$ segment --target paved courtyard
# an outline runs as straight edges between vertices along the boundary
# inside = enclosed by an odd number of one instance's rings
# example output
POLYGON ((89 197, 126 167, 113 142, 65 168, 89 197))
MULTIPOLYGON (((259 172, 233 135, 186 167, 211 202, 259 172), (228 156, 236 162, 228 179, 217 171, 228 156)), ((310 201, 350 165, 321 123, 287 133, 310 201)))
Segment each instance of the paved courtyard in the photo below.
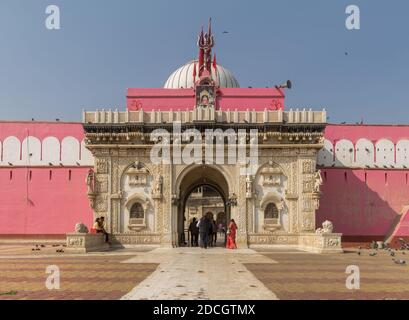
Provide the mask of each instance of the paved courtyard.
POLYGON ((398 250, 392 258, 390 252, 379 250, 375 256, 368 255, 376 251, 362 250, 359 256, 356 249, 350 247, 345 254, 321 255, 280 248, 272 250, 263 249, 257 250, 244 249, 233 251, 222 248, 213 248, 206 250, 197 248, 159 249, 140 251, 127 249, 103 253, 96 253, 84 255, 71 255, 63 253, 56 253, 56 248, 49 245, 36 251, 31 251, 32 247, 20 245, 0 245, 0 300, 9 299, 201 299, 266 299, 270 300, 279 299, 409 299, 409 266, 395 264, 391 258, 406 260, 409 254, 398 250), (45 271, 48 265, 57 265, 61 272, 61 288, 57 290, 46 290, 45 282, 48 275, 45 271), (344 272, 349 264, 359 266, 361 279, 359 290, 348 290, 344 284, 348 275, 344 272))
MULTIPOLYGON (((126 264, 120 263, 129 257, 127 252, 119 254, 115 253, 81 255, 66 255, 62 253, 57 254, 55 251, 60 249, 47 247, 35 252, 31 252, 31 247, 21 246, 0 246, 0 300, 17 299, 23 299, 36 300, 40 299, 65 300, 81 299, 88 300, 106 300, 119 299, 156 269, 157 264, 126 264), (60 290, 48 290, 45 285, 46 278, 50 275, 45 273, 48 265, 55 265, 60 267, 60 290)), ((135 256, 134 251, 130 256, 135 256)))

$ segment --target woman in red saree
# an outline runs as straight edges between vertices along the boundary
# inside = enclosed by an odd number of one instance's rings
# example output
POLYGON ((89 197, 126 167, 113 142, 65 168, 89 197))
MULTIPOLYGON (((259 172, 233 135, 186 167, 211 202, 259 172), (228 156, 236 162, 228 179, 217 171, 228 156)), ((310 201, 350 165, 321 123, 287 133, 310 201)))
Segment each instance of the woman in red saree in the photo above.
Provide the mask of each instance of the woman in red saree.
POLYGON ((231 219, 229 224, 228 227, 228 232, 227 237, 226 248, 231 249, 237 249, 236 240, 237 226, 234 220, 235 219, 231 219))

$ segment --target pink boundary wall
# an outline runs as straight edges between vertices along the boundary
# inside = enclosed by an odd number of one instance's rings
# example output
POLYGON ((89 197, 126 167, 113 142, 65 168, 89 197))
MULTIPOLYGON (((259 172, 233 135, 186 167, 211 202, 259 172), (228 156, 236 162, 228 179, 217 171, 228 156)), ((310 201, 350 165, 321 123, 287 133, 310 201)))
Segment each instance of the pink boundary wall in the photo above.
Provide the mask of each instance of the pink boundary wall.
POLYGON ((64 234, 74 230, 75 223, 82 222, 88 226, 92 226, 93 215, 88 203, 85 179, 88 169, 84 167, 80 168, 16 168, 10 169, 0 168, 0 199, 2 199, 0 206, 0 234, 42 234, 64 234), (71 179, 68 177, 71 170, 71 179), (12 177, 10 180, 10 172, 12 172, 12 177), (29 177, 31 170, 31 182, 29 177), (52 175, 50 180, 50 171, 52 175))
POLYGON ((325 138, 333 143, 342 139, 350 140, 354 145, 360 138, 364 138, 369 140, 375 142, 381 139, 388 139, 396 143, 398 140, 405 139, 409 139, 409 125, 367 125, 361 124, 357 125, 353 124, 339 125, 335 124, 331 124, 326 127, 325 134, 325 138))
POLYGON ((340 232, 351 238, 371 237, 382 239, 392 234, 399 221, 402 216, 404 208, 409 204, 409 187, 407 179, 408 170, 373 170, 338 168, 325 168, 321 170, 323 178, 322 195, 316 221, 318 227, 326 220, 333 221, 335 232, 340 232))
POLYGON ((37 137, 38 139, 43 140, 45 137, 52 136, 56 137, 60 142, 67 136, 72 136, 80 141, 84 139, 84 133, 83 128, 81 123, 75 122, 34 122, 24 121, 18 122, 0 121, 0 141, 2 141, 9 136, 16 136, 21 142, 27 136, 27 132, 31 136, 37 137))
MULTIPOLYGON (((85 181, 89 166, 68 166, 62 167, 54 166, 38 167, 16 166, 2 166, 0 170, 0 234, 11 235, 49 235, 64 234, 73 230, 76 222, 82 222, 90 226, 93 219, 92 211, 88 203, 85 181)), ((84 138, 82 123, 44 122, 0 122, 0 145, 8 136, 15 136, 22 142, 28 135, 36 137, 41 141, 47 137, 55 137, 61 142, 65 137, 70 136, 76 138, 80 143, 84 138)))
MULTIPOLYGON (((0 172, 0 234, 63 234, 73 230, 75 223, 82 222, 90 226, 92 222, 92 211, 89 206, 86 193, 85 178, 90 166, 70 167, 8 167, 2 166, 0 172), (71 181, 68 177, 71 170, 71 181), (52 171, 52 177, 50 181, 50 171, 52 171), (31 172, 31 182, 29 177, 31 172)), ((405 206, 409 205, 408 170, 353 169, 347 168, 322 168, 324 183, 322 187, 323 194, 320 207, 317 213, 317 227, 326 219, 333 221, 336 231, 351 237, 375 237, 382 238, 392 235, 396 226, 400 226, 394 233, 400 236, 409 235, 407 226, 409 215, 400 222, 405 206)), ((67 136, 72 136, 81 141, 84 137, 81 123, 17 122, 0 122, 0 142, 8 136, 16 136, 22 141, 27 135, 27 129, 30 135, 42 139, 48 136, 56 136, 60 141, 67 136)), ((372 126, 350 125, 327 125, 326 138, 330 140, 348 139, 354 142, 360 138, 375 140, 382 138, 388 138, 394 141, 408 137, 408 126, 372 126)))
MULTIPOLYGON (((390 236, 399 229, 409 237, 409 230, 398 226, 401 222, 409 202, 409 169, 371 169, 327 168, 321 168, 324 182, 321 189, 323 193, 317 213, 317 226, 327 219, 332 221, 336 232, 341 232, 349 239, 370 238, 384 239, 390 236)), ((364 138, 375 143, 381 139, 387 139, 396 144, 400 140, 409 138, 409 125, 328 125, 325 131, 325 138, 334 144, 339 140, 344 139, 349 140, 355 145, 359 139, 364 138)))

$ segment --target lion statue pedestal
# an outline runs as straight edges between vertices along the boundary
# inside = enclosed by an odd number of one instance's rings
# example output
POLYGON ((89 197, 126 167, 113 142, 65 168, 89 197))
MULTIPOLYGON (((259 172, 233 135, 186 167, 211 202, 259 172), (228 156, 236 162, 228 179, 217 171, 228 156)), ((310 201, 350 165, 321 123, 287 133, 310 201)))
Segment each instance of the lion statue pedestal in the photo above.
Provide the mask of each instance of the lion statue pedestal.
POLYGON ((105 238, 103 234, 90 234, 87 227, 82 223, 77 223, 75 226, 75 232, 66 234, 66 244, 67 246, 65 250, 68 253, 85 253, 99 251, 106 251, 110 248, 109 244, 105 242, 105 238))
POLYGON ((299 247, 304 250, 312 252, 321 253, 342 253, 343 251, 341 244, 342 233, 333 233, 333 223, 327 220, 322 223, 322 228, 318 228, 315 233, 309 233, 301 234, 299 238, 299 247))

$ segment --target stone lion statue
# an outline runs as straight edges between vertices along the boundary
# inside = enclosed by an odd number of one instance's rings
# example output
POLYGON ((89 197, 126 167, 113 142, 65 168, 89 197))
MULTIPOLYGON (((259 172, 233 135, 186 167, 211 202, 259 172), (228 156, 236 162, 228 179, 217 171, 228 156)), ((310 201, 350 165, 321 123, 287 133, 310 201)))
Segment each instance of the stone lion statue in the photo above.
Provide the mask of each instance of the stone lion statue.
POLYGON ((330 221, 327 220, 322 223, 322 228, 318 228, 316 231, 317 234, 328 233, 332 233, 333 231, 333 225, 331 221, 330 221))
POLYGON ((77 223, 75 226, 75 233, 88 233, 89 231, 86 225, 82 223, 77 223))

